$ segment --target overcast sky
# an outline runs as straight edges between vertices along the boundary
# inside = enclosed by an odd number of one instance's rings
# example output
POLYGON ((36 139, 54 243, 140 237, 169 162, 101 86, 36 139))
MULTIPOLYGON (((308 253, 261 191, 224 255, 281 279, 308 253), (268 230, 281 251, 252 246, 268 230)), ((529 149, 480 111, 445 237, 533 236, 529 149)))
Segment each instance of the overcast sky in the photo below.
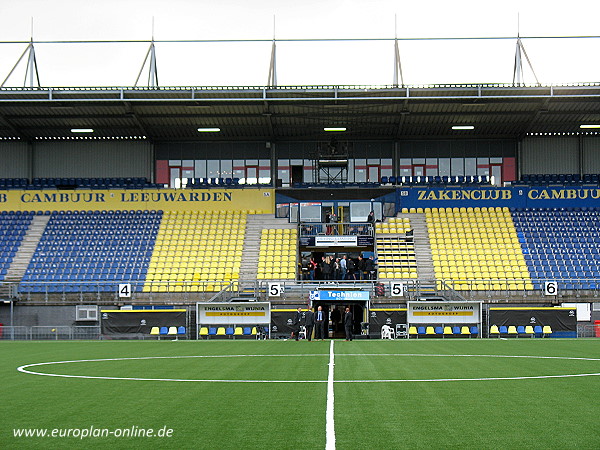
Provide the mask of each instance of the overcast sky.
MULTIPOLYGON (((309 0, 0 0, 0 41, 28 41, 31 36, 31 16, 34 20, 33 40, 149 40, 152 35, 152 16, 155 22, 154 37, 158 40, 217 39, 273 39, 273 15, 276 19, 276 37, 280 39, 349 38, 394 38, 394 14, 397 14, 398 38, 441 37, 481 37, 516 36, 519 15, 521 36, 600 35, 600 2, 588 0, 557 1, 507 0, 500 2, 473 1, 309 0)), ((393 42, 277 42, 277 80, 279 85, 349 84, 372 85, 392 84, 393 79, 393 42)), ((512 83, 516 39, 469 41, 399 41, 405 83, 413 85, 440 83, 512 83)), ((159 84, 163 86, 246 85, 262 86, 267 83, 271 43, 156 43, 159 84)), ((148 43, 116 44, 39 44, 35 46, 41 84, 45 86, 130 86, 134 83, 148 49, 148 43)), ((600 82, 600 39, 528 40, 523 42, 540 82, 547 84, 583 82, 600 82)), ((0 84, 4 80, 27 45, 2 43, 0 47, 0 84)), ((22 87, 26 68, 23 61, 5 85, 22 87)), ((532 83, 536 80, 526 66, 525 82, 532 83)), ((148 83, 146 72, 142 83, 148 83)))

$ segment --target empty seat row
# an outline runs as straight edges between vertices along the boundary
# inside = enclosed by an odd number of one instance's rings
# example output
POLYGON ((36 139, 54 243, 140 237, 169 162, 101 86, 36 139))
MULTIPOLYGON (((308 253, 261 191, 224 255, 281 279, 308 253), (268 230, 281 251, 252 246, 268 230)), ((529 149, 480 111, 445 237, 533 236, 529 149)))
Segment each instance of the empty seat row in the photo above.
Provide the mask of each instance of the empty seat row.
POLYGON ((178 327, 174 326, 168 326, 170 327, 164 326, 159 327, 155 326, 151 328, 150 335, 155 336, 177 336, 186 335, 186 326, 181 326, 178 327))
POLYGON ((461 326, 439 326, 410 326, 408 332, 409 336, 418 337, 422 337, 426 336, 435 337, 466 336, 470 337, 479 335, 479 326, 469 326, 465 325, 461 326))
POLYGON ((490 177, 485 175, 481 176, 397 176, 381 177, 381 185, 387 185, 389 184, 394 185, 416 186, 435 185, 484 185, 490 183, 490 177))
POLYGON ((510 336, 519 337, 517 336, 543 337, 552 334, 552 328, 548 325, 543 326, 539 325, 513 326, 515 325, 508 326, 502 325, 504 326, 491 325, 489 333, 490 337, 510 336))
POLYGON ((583 176, 579 174, 524 174, 521 178, 521 183, 533 185, 540 184, 598 184, 600 181, 600 175, 596 174, 584 174, 583 176))
POLYGON ((265 331, 256 326, 252 327, 210 327, 202 326, 199 330, 199 336, 207 338, 214 336, 256 336, 261 333, 265 331))

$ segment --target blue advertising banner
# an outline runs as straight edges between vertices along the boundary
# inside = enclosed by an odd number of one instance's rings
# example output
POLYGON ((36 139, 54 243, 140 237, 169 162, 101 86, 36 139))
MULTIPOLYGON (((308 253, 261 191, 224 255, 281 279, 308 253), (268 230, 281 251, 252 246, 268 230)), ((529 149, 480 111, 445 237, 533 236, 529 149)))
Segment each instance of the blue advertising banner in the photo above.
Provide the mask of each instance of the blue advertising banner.
POLYGON ((504 207, 527 208, 562 208, 585 207, 600 207, 600 187, 595 187, 530 186, 526 187, 485 187, 465 188, 443 187, 422 187, 398 188, 397 195, 397 204, 399 208, 434 208, 457 207, 504 207))
POLYGON ((356 300, 360 301, 363 300, 370 300, 370 291, 339 291, 321 290, 319 291, 310 291, 310 300, 317 301, 342 301, 349 300, 347 301, 356 300))

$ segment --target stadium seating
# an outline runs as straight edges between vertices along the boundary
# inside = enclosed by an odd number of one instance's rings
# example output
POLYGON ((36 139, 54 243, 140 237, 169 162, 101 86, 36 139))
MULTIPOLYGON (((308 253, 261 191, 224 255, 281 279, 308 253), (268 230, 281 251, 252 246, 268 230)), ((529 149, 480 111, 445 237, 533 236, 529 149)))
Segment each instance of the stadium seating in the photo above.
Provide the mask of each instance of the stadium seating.
POLYGON ((385 176, 381 177, 381 184, 384 185, 420 186, 426 186, 430 187, 441 186, 471 186, 490 185, 490 177, 484 175, 482 176, 397 176, 385 176))
POLYGON ((181 212, 171 211, 164 213, 162 222, 156 238, 156 244, 148 270, 144 292, 186 292, 219 291, 231 282, 235 282, 239 277, 239 271, 246 225, 246 213, 218 211, 212 212, 181 212))
POLYGON ((162 215, 162 211, 59 211, 52 214, 22 279, 19 292, 43 293, 64 292, 117 292, 118 283, 128 282, 132 284, 132 289, 140 291, 142 283, 145 279, 162 215))
POLYGON ((266 279, 291 280, 296 279, 297 249, 297 229, 263 229, 261 235, 259 257, 257 269, 257 280, 266 279))
POLYGON ((160 184, 151 183, 144 177, 132 177, 130 178, 34 178, 30 184, 26 183, 18 188, 25 189, 54 189, 58 188, 69 189, 133 189, 158 188, 164 187, 160 184))
POLYGON ((583 175, 577 174, 524 174, 516 184, 535 185, 548 185, 571 186, 584 185, 582 184, 593 185, 598 185, 600 182, 600 175, 596 174, 587 174, 583 175))
POLYGON ((456 290, 512 290, 533 289, 529 272, 523 256, 513 221, 508 208, 451 208, 429 209, 425 211, 432 252, 432 256, 436 278, 451 281, 456 290))
POLYGON ((9 267, 20 248, 22 241, 28 230, 34 215, 34 212, 4 212, 0 213, 0 281, 4 281, 6 275, 9 267))
POLYGON ((535 289, 542 289, 543 280, 565 280, 562 289, 594 289, 598 287, 596 281, 600 276, 600 212, 594 209, 578 210, 561 210, 537 209, 531 210, 515 209, 512 214, 519 242, 535 289))
POLYGON ((411 229, 410 219, 406 218, 393 217, 382 223, 377 222, 375 227, 376 237, 376 250, 378 269, 378 278, 383 279, 413 279, 417 278, 417 270, 416 257, 413 239, 406 237, 405 233, 411 229))

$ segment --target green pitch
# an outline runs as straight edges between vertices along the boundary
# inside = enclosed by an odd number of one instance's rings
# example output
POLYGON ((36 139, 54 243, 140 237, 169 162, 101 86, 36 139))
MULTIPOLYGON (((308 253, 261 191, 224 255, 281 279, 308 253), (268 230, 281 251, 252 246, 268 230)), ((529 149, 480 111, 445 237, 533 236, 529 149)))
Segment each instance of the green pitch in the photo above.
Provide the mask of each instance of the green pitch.
MULTIPOLYGON (((330 342, 238 341, 65 342, 0 342, 2 393, 0 405, 0 441, 2 448, 97 448, 324 449, 326 444, 326 419, 330 353, 330 342), (27 431, 56 433, 58 437, 14 437, 27 431), (16 370, 26 364, 25 370, 53 376, 34 375, 16 370), (161 436, 143 436, 150 429, 161 436), (31 365, 59 361, 72 361, 58 364, 31 365)), ((333 393, 335 441, 337 449, 424 448, 596 448, 600 445, 599 408, 596 400, 600 376, 584 376, 600 372, 600 341, 540 339, 486 340, 335 341, 334 348, 333 393)))

